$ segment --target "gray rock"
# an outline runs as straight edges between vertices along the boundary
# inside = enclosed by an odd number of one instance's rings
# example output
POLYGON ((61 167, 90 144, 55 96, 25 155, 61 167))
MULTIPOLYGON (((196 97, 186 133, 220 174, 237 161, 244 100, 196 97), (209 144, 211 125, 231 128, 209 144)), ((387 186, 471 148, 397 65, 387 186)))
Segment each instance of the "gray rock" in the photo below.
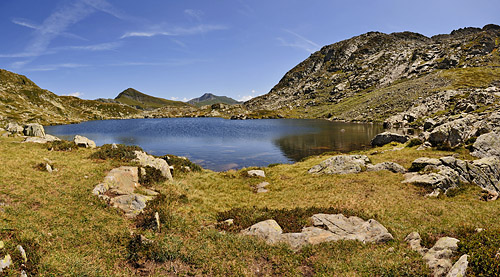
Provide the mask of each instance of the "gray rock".
POLYGON ((265 177, 265 172, 262 170, 250 170, 247 172, 248 176, 253 177, 265 177))
POLYGON ((427 142, 425 142, 419 146, 416 150, 421 151, 426 150, 432 148, 432 144, 426 141, 427 142))
POLYGON ((409 169, 410 172, 416 172, 421 170, 430 165, 433 166, 437 167, 441 165, 442 165, 442 163, 439 159, 422 157, 420 158, 418 158, 412 162, 412 164, 409 169))
POLYGON ((408 136, 404 135, 397 134, 397 133, 384 132, 379 134, 378 134, 372 139, 371 144, 373 146, 382 146, 389 143, 394 141, 395 142, 404 143, 409 140, 408 136))
POLYGON ((411 249, 418 252, 419 254, 424 255, 427 253, 428 249, 424 247, 421 246, 421 238, 418 232, 411 232, 405 239, 405 241, 407 241, 411 249))
POLYGON ((450 270, 446 276, 447 277, 462 277, 466 276, 467 266, 468 268, 468 256, 467 254, 463 254, 459 259, 453 266, 450 270))
POLYGON ((141 151, 135 151, 136 159, 133 160, 136 161, 143 167, 148 166, 150 166, 155 168, 161 171, 162 175, 171 181, 173 180, 170 169, 170 167, 167 162, 163 159, 159 158, 156 158, 141 151))
POLYGON ((97 185, 91 193, 108 202, 110 205, 123 211, 127 217, 132 218, 136 217, 146 207, 147 201, 151 200, 159 194, 152 190, 142 187, 138 182, 138 167, 123 166, 111 170, 104 179, 102 183, 97 185))
POLYGON ((269 190, 265 188, 269 185, 269 182, 263 182, 258 184, 257 184, 255 188, 256 188, 256 193, 267 193, 268 191, 269 190))
POLYGON ((467 115, 466 117, 457 119, 450 122, 448 122, 436 127, 430 134, 428 140, 431 144, 435 146, 445 144, 449 144, 452 148, 462 143, 467 139, 474 135, 477 130, 473 129, 475 118, 471 115, 467 115))
POLYGON ((434 276, 445 276, 450 270, 452 266, 451 261, 452 256, 453 258, 453 252, 457 250, 458 246, 457 244, 459 240, 449 237, 444 237, 439 239, 433 247, 427 251, 423 258, 431 270, 434 276))
POLYGON ((28 136, 43 137, 45 136, 45 132, 43 126, 37 123, 32 123, 24 126, 24 130, 23 131, 24 135, 28 136))
POLYGON ((47 134, 45 136, 41 137, 28 137, 22 142, 25 143, 39 143, 43 144, 54 141, 60 141, 60 139, 54 136, 47 134))
POLYGON ((0 273, 4 271, 3 270, 7 268, 11 265, 12 265, 12 260, 10 255, 8 253, 4 258, 0 259, 0 273))
POLYGON ((28 277, 25 271, 23 270, 22 269, 20 276, 21 277, 28 277))
POLYGON ((76 145, 80 147, 91 148, 96 148, 96 146, 95 142, 83 136, 77 135, 74 137, 74 141, 76 145))
POLYGON ((113 143, 111 148, 113 149, 117 149, 118 147, 116 143, 113 143))
POLYGON ((276 243, 280 241, 280 236, 283 232, 282 229, 275 220, 270 219, 257 223, 246 229, 241 231, 242 234, 247 235, 255 236, 262 239, 271 244, 276 243))
POLYGON ((16 123, 8 123, 5 129, 9 132, 15 134, 21 134, 23 132, 24 128, 16 123))
POLYGON ((27 261, 27 257, 26 253, 24 249, 21 245, 17 245, 16 249, 17 249, 21 256, 25 264, 27 261))
POLYGON ((364 155, 339 155, 327 159, 323 161, 319 164, 312 167, 308 172, 311 174, 341 174, 358 173, 366 169, 366 164, 370 162, 369 158, 364 155))
POLYGON ((473 151, 471 155, 482 158, 489 156, 496 156, 500 157, 500 134, 493 132, 480 135, 476 140, 473 145, 473 151))
POLYGON ((392 162, 383 162, 381 163, 380 163, 373 165, 370 164, 366 165, 367 169, 367 171, 377 171, 386 170, 390 171, 394 173, 405 173, 406 171, 406 169, 402 166, 396 163, 392 162))

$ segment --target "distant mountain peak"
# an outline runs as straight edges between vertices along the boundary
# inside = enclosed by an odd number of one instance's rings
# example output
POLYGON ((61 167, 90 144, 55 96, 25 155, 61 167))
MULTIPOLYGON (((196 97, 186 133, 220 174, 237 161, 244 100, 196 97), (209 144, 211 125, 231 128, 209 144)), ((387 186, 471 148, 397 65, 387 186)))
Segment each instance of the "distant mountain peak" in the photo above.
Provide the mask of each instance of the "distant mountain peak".
POLYGON ((206 105, 210 105, 218 103, 228 104, 231 105, 240 104, 242 103, 238 101, 226 96, 218 96, 211 93, 204 93, 203 95, 197 98, 192 99, 188 101, 187 102, 187 103, 200 107, 206 105))
POLYGON ((174 107, 190 106, 184 102, 169 100, 165 99, 148 95, 137 90, 133 88, 127 88, 115 97, 115 100, 123 104, 125 104, 144 110, 151 110, 162 107, 167 106, 176 106, 174 107))

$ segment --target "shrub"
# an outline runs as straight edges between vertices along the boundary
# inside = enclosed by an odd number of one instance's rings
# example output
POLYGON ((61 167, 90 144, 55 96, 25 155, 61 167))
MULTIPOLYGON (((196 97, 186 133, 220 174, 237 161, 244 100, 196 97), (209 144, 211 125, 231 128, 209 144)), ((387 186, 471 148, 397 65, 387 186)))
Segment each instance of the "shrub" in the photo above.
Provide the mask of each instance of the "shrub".
POLYGON ((128 255, 127 256, 128 261, 132 263, 134 267, 139 268, 143 262, 147 261, 151 261, 161 263, 168 261, 174 260, 182 255, 181 252, 182 241, 173 237, 168 236, 162 239, 167 241, 143 241, 143 236, 136 234, 131 237, 128 243, 127 248, 128 255))
POLYGON ((202 167, 192 162, 188 159, 184 157, 180 157, 173 155, 166 155, 160 158, 166 160, 169 165, 174 167, 174 175, 181 172, 184 173, 191 171, 196 172, 200 172, 202 169, 202 167))
POLYGON ((169 230, 177 227, 182 226, 182 218, 178 217, 172 212, 173 206, 177 206, 177 204, 186 204, 188 201, 187 197, 183 194, 181 195, 171 192, 167 194, 159 194, 156 198, 152 200, 147 202, 147 206, 135 219, 135 223, 136 227, 144 229, 148 229, 158 231, 158 228, 155 216, 156 212, 158 212, 160 224, 160 230, 169 230))
POLYGON ((301 232, 303 227, 310 225, 309 218, 313 215, 319 213, 336 214, 341 213, 345 216, 351 216, 355 215, 367 220, 369 217, 362 213, 346 209, 341 209, 333 207, 321 208, 323 207, 315 207, 287 209, 279 209, 259 208, 254 207, 252 208, 235 208, 217 214, 218 228, 225 231, 238 232, 254 224, 264 220, 273 219, 280 225, 284 232, 301 232), (222 222, 228 219, 233 219, 233 224, 231 225, 223 224, 222 222))
POLYGON ((166 177, 163 176, 161 171, 160 170, 150 166, 147 166, 143 167, 138 167, 139 184, 149 187, 155 184, 163 182, 167 180, 166 177), (143 174, 143 169, 144 167, 145 174, 143 174))
POLYGON ((50 152, 51 150, 58 151, 71 151, 78 148, 76 144, 72 141, 68 141, 63 140, 59 141, 52 141, 47 143, 47 148, 50 152))
POLYGON ((420 145, 423 143, 422 140, 421 140, 418 138, 414 138, 410 140, 406 146, 407 147, 412 147, 420 145))
POLYGON ((468 275, 475 276, 500 276, 500 230, 487 230, 469 236, 461 240, 458 244, 458 250, 461 255, 465 254, 469 254, 468 263, 468 275))
POLYGON ((128 162, 136 158, 134 151, 144 151, 138 146, 131 146, 120 144, 116 145, 116 149, 110 144, 106 144, 102 146, 95 152, 89 157, 92 159, 99 159, 104 160, 111 159, 126 162, 128 162))

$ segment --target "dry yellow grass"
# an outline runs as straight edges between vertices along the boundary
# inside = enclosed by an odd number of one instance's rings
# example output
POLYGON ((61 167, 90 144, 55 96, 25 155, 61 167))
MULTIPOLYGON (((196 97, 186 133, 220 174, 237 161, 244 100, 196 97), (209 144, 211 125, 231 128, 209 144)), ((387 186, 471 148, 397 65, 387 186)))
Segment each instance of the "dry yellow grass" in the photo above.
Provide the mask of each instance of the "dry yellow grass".
MULTIPOLYGON (((439 235, 451 234, 463 227, 500 228, 500 224, 495 216, 500 207, 500 202, 486 202, 479 200, 479 189, 469 188, 455 197, 432 199, 424 198, 422 188, 402 183, 403 175, 384 171, 332 176, 309 175, 306 170, 330 156, 317 156, 292 165, 279 165, 264 169, 267 176, 262 179, 245 177, 246 170, 223 172, 205 171, 180 175, 173 183, 160 184, 156 188, 166 194, 186 195, 187 200, 174 202, 169 227, 156 234, 153 230, 136 229, 132 221, 127 220, 116 210, 107 206, 91 194, 93 188, 115 164, 110 161, 93 161, 88 158, 93 150, 81 149, 70 152, 48 151, 44 145, 18 143, 20 138, 0 138, 0 201, 8 204, 0 214, 0 239, 12 248, 19 243, 26 245, 28 257, 37 261, 29 269, 43 276, 59 275, 126 276, 138 274, 163 275, 167 274, 230 275, 307 275, 370 276, 375 275, 428 274, 420 256, 407 247, 404 238, 410 231, 439 235), (308 247, 296 253, 284 245, 270 246, 261 241, 231 233, 223 234, 208 225, 216 223, 216 213, 238 207, 255 207, 275 209, 301 207, 334 207, 350 209, 374 217, 393 233, 395 241, 379 245, 350 242, 329 243, 308 247), (127 260, 130 253, 131 232, 142 234, 153 240, 159 245, 149 260, 142 260, 142 268, 135 268, 127 260), (57 172, 49 173, 36 169, 36 165, 42 162, 44 157, 53 161, 57 172), (255 194, 250 187, 262 181, 269 182, 269 193, 255 194)), ((413 148, 381 152, 395 147, 389 145, 383 148, 360 152, 368 155, 373 162, 393 161, 408 167, 414 159, 422 156, 439 157, 454 153, 434 151, 417 151, 413 148)), ((19 263, 7 273, 18 277, 19 263)), ((460 154, 462 158, 470 158, 465 152, 460 154)))

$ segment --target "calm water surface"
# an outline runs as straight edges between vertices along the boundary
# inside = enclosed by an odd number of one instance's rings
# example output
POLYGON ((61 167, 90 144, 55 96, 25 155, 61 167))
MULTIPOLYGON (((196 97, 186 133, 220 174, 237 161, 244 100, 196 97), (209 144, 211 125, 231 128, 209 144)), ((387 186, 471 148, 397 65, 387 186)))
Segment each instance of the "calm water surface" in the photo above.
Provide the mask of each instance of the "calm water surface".
POLYGON ((212 170, 221 171, 251 166, 265 166, 272 163, 289 163, 297 161, 305 157, 328 151, 339 151, 344 152, 366 148, 372 138, 383 130, 381 125, 347 123, 322 120, 277 119, 251 120, 229 120, 218 118, 164 118, 160 119, 138 119, 91 121, 78 124, 51 126, 45 127, 46 132, 64 139, 70 140, 77 134, 85 136, 95 141, 97 145, 116 143, 120 144, 137 145, 149 153, 156 155, 170 154, 187 157, 194 162, 212 170))

